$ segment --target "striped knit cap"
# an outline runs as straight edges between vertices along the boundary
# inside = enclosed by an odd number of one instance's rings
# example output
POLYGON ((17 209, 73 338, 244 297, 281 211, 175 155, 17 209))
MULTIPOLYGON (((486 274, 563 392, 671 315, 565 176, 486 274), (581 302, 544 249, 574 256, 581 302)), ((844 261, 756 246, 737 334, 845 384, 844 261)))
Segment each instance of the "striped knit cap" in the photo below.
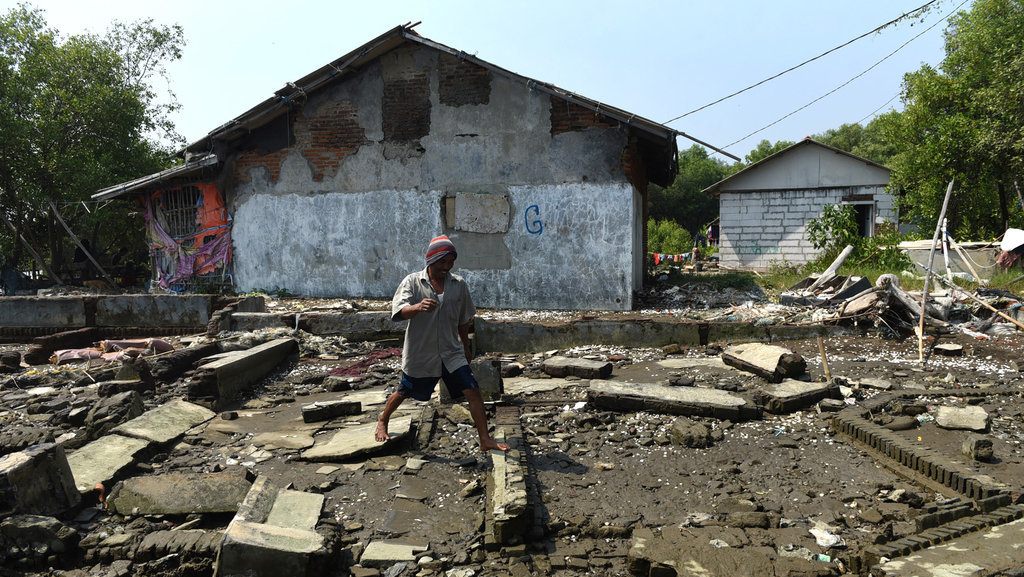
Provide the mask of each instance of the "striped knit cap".
POLYGON ((451 253, 457 256, 457 252, 453 243, 447 236, 442 235, 431 240, 426 253, 426 263, 428 266, 442 259, 446 254, 451 253))

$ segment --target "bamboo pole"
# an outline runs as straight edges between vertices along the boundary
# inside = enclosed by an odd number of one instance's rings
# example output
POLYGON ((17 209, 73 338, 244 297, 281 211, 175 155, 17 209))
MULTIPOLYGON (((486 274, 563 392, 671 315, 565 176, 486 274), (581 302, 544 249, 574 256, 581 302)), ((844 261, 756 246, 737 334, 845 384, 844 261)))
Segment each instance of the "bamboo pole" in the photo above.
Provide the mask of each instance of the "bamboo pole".
POLYGON ((51 200, 47 201, 57 219, 71 237, 76 244, 83 252, 101 274, 110 284, 112 289, 117 287, 117 282, 111 277, 108 274, 93 256, 89 250, 84 246, 78 237, 65 222, 56 206, 51 200))
POLYGON ((817 337, 817 342, 819 349, 823 365, 824 375, 829 382, 831 380, 831 376, 827 358, 823 341, 821 337, 817 337))
POLYGON ((938 240, 947 209, 950 196, 954 186, 955 179, 950 181, 944 199, 938 219, 932 241, 929 253, 929 257, 921 303, 921 312, 919 324, 917 331, 919 343, 919 360, 923 368, 925 363, 924 354, 924 330, 926 307, 935 255, 935 245, 938 240))
POLYGON ((49 268, 45 261, 34 249, 30 244, 11 222, 6 217, 1 211, 0 217, 30 253, 47 275, 58 284, 64 284, 63 280, 49 268))

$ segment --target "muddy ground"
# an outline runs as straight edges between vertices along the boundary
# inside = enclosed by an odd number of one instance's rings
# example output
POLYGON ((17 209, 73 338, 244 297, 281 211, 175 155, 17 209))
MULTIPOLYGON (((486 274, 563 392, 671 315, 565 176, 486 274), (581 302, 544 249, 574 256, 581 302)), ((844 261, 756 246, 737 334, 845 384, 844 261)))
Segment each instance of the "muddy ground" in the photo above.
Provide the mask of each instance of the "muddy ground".
MULTIPOLYGON (((239 420, 216 420, 189 433, 181 442, 137 465, 132 475, 217 471, 240 467, 296 489, 326 495, 320 529, 331 536, 338 552, 327 573, 345 576, 368 542, 390 537, 430 543, 418 566, 352 572, 361 575, 629 575, 627 553, 635 532, 670 530, 737 559, 736 571, 765 575, 836 575, 858 571, 857 558, 866 547, 915 533, 915 518, 953 499, 901 478, 830 428, 832 413, 817 404, 790 414, 744 422, 598 409, 587 403, 586 380, 572 380, 551 391, 506 395, 505 403, 519 407, 529 448, 530 480, 540 499, 537 525, 514 547, 488 552, 484 544, 483 485, 491 458, 481 453, 464 409, 407 401, 406 407, 433 417, 434 429, 427 445, 410 444, 365 460, 332 464, 302 462, 287 441, 255 444, 258 433, 281 430, 281 423, 301 421, 301 406, 317 400, 342 399, 351 394, 386 396, 398 379, 399 359, 394 341, 354 342, 299 334, 303 353, 271 373, 235 410, 239 420), (706 427, 705 447, 674 443, 671 431, 681 421, 706 427), (323 376, 346 367, 361 378, 357 391, 329 391, 323 376), (420 522, 398 527, 389 522, 396 506, 418 508, 420 522), (411 487, 424 493, 416 505, 396 500, 397 490, 411 487), (412 456, 428 461, 414 476, 405 465, 412 456)), ((931 356, 922 370, 915 338, 893 339, 874 333, 829 337, 824 342, 831 376, 842 378, 845 405, 859 403, 886 390, 929 389, 996 390, 994 394, 912 398, 871 416, 881 424, 910 415, 915 427, 898 432, 966 462, 959 448, 968 431, 940 429, 929 417, 940 405, 978 404, 991 414, 990 430, 982 434, 994 441, 994 460, 968 464, 1011 487, 1014 498, 1019 496, 1024 462, 1021 394, 1024 338, 1014 333, 983 340, 954 332, 937 341, 963 345, 963 356, 931 356)), ((17 566, 11 553, 0 574, 63 575, 212 575, 211 557, 172 554, 156 559, 118 559, 119 551, 101 550, 98 545, 113 533, 139 535, 180 525, 213 531, 224 529, 231 516, 125 517, 109 514, 94 502, 67 524, 81 533, 81 553, 61 567, 17 566)), ((613 362, 613 380, 718 388, 745 395, 765 384, 761 377, 727 368, 666 369, 657 362, 667 358, 713 359, 727 342, 667 354, 663 349, 590 347, 502 357, 506 371, 519 364, 525 377, 545 379, 541 363, 551 353, 613 362)), ((84 437, 84 428, 57 417, 62 398, 72 405, 96 402, 73 369, 54 370, 22 383, 55 385, 55 391, 34 397, 0 376, 0 420, 5 428, 49 429, 55 438, 84 437)), ((817 340, 779 342, 807 359, 810 380, 825 380, 817 340)), ((143 393, 146 409, 185 394, 185 379, 143 393)), ((294 301, 273 303, 278 309, 352 305, 294 301)), ((359 421, 374 422, 381 405, 368 405, 359 421)), ((324 434, 341 425, 332 421, 316 433, 324 434)), ((25 345, 8 344, 0 350, 24 350, 25 345)))

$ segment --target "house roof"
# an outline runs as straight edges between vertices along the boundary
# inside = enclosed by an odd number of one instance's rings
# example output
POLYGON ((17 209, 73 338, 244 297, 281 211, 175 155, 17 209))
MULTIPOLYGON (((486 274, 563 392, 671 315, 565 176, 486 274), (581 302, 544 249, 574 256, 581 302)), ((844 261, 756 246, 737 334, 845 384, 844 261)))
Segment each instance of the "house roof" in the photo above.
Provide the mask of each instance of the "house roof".
POLYGON ((110 199, 176 178, 179 178, 196 174, 208 167, 216 165, 219 161, 215 154, 204 154, 191 158, 183 164, 160 172, 102 189, 93 194, 92 198, 98 200, 105 200, 110 199))
MULTIPOLYGON (((622 109, 561 89, 554 85, 516 74, 466 53, 422 37, 413 30, 414 25, 405 24, 392 29, 339 58, 276 91, 273 95, 235 118, 214 129, 204 137, 186 146, 179 154, 187 160, 182 169, 192 166, 195 156, 206 159, 213 153, 215 142, 230 141, 243 136, 287 113, 308 94, 361 69, 364 65, 407 42, 417 43, 468 61, 529 88, 578 105, 617 121, 634 130, 641 142, 641 152, 648 158, 654 158, 657 162, 648 162, 649 179, 657 183, 670 183, 678 170, 676 135, 692 138, 671 128, 622 109)), ((182 175, 172 169, 155 175, 103 189, 92 196, 109 198, 182 175)))
POLYGON ((777 163, 781 158, 805 147, 817 147, 829 151, 870 167, 883 170, 887 172, 892 172, 889 168, 865 158, 819 142, 807 136, 802 140, 755 163, 748 166, 734 174, 705 188, 702 192, 711 195, 717 195, 731 183, 734 183, 748 177, 753 172, 763 169, 766 165, 777 163))

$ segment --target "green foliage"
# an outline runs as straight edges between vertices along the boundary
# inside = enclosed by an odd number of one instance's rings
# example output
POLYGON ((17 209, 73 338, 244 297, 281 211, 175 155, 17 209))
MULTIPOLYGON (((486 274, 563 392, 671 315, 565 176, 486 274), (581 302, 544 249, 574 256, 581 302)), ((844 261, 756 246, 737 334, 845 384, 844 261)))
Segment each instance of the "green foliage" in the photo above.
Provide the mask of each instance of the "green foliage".
POLYGON ((828 258, 832 260, 848 245, 853 245, 856 249, 863 239, 859 233, 855 210, 852 205, 826 205, 823 209, 821 216, 810 221, 807 226, 808 238, 815 249, 822 251, 822 258, 828 258))
POLYGON ((954 16, 946 32, 945 59, 937 69, 927 65, 905 76, 903 88, 904 111, 880 116, 883 131, 897 151, 889 164, 894 170, 890 186, 901 194, 900 205, 905 214, 904 221, 914 222, 927 231, 935 226, 948 181, 957 180, 947 213, 951 234, 958 239, 994 238, 1008 226, 1024 226, 1024 213, 1015 207, 1017 196, 1013 186, 1024 171, 1024 63, 1024 5, 1017 0, 975 0, 970 9, 954 16))
POLYGON ((725 178, 730 172, 730 167, 722 161, 710 157, 706 149, 696 144, 679 153, 679 172, 673 183, 667 189, 651 184, 649 188, 649 214, 652 219, 669 219, 679 224, 693 235, 697 234, 701 226, 718 217, 718 200, 702 192, 707 187, 725 178))
POLYGON ((859 123, 845 124, 836 129, 830 129, 820 134, 814 135, 812 139, 827 145, 862 157, 882 165, 886 166, 896 150, 895 146, 885 138, 881 117, 877 117, 863 127, 859 123))
MULTIPOLYGON (((131 224, 131 205, 119 201, 101 212, 79 208, 97 189, 169 167, 169 144, 180 140, 166 116, 177 104, 160 104, 152 85, 156 77, 163 77, 163 63, 178 58, 183 40, 181 27, 157 27, 150 21, 128 25, 115 23, 105 36, 85 34, 65 38, 46 24, 42 11, 21 5, 0 16, 0 134, 0 213, 58 270, 73 250, 73 245, 49 208, 49 201, 56 204, 71 228, 100 252, 131 241, 142 243, 140 223, 131 224)), ((31 266, 27 254, 6 225, 0 222, 0 249, 19 268, 31 266)))
POLYGON ((809 240, 815 248, 822 251, 819 257, 805 267, 807 271, 825 270, 847 245, 855 247, 845 262, 860 265, 868 264, 875 269, 887 272, 896 272, 907 270, 911 265, 909 258, 897 248, 903 239, 892 223, 883 223, 876 226, 873 237, 865 238, 860 236, 854 208, 850 205, 826 205, 820 217, 809 222, 807 227, 809 240))
POLYGON ((650 219, 647 224, 648 232, 648 247, 650 252, 670 254, 679 254, 691 252, 694 244, 693 236, 684 228, 674 221, 666 219, 658 220, 650 219))
POLYGON ((745 161, 747 165, 753 164, 787 148, 795 143, 791 141, 780 140, 773 144, 766 140, 762 140, 752 151, 745 156, 745 161))

